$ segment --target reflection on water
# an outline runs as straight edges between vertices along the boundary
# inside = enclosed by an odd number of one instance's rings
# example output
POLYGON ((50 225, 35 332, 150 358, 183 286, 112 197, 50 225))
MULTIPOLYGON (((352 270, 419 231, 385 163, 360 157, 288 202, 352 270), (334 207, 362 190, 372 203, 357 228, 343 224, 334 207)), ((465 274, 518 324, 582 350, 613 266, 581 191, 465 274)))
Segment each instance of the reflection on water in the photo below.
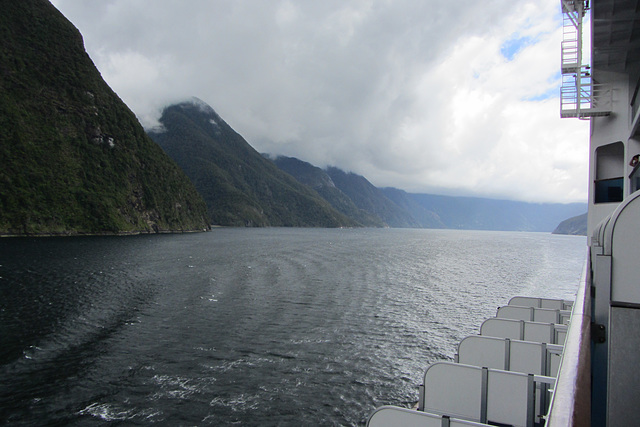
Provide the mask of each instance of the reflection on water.
POLYGON ((219 425, 238 423, 245 425, 350 425, 363 423, 375 407, 384 404, 408 405, 417 400, 417 387, 428 363, 453 358, 459 340, 478 331, 480 323, 514 295, 574 298, 585 253, 585 238, 542 234, 427 230, 218 229, 200 234, 123 237, 0 239, 0 421, 19 425, 66 424, 100 424, 106 421, 124 421, 132 425, 160 422, 168 424, 219 425))

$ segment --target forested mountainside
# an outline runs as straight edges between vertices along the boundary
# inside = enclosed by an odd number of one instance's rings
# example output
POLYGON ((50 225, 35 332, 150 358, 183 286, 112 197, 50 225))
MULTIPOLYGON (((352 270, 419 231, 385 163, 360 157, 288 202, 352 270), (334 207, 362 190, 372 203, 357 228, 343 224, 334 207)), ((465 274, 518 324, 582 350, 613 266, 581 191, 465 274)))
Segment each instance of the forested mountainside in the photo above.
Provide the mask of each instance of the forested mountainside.
POLYGON ((561 222, 556 228, 553 232, 553 234, 559 234, 578 235, 587 236, 587 229, 588 225, 587 220, 587 213, 570 218, 561 222))
MULTIPOLYGON (((560 221, 584 211, 587 205, 583 203, 561 204, 542 204, 468 197, 456 197, 411 193, 395 188, 377 188, 364 177, 332 167, 323 170, 298 159, 280 156, 274 159, 275 164, 292 175, 301 182, 314 187, 321 195, 326 196, 320 189, 334 186, 354 203, 360 211, 365 211, 389 226, 398 227, 519 231, 551 232, 560 221)), ((344 213, 353 217, 351 211, 343 210, 344 213)), ((334 203, 328 196, 327 201, 334 203)))
POLYGON ((46 0, 21 0, 17 1, 2 1, 0 16, 0 166, 0 234, 124 233, 193 230, 209 227, 205 204, 183 172, 146 134, 134 115, 104 81, 85 51, 81 34, 65 17, 46 0))
POLYGON ((379 216, 360 208, 343 192, 336 186, 331 178, 326 171, 307 162, 302 161, 296 158, 283 156, 277 156, 273 161, 280 169, 291 175, 300 182, 313 188, 317 193, 331 204, 335 209, 359 223, 360 225, 370 227, 382 227, 387 226, 379 216))
POLYGON ((344 193, 351 198, 357 207, 373 214, 380 218, 391 227, 416 228, 423 226, 408 212, 389 199, 383 192, 368 181, 365 177, 333 167, 329 167, 325 170, 337 187, 344 193))
POLYGON ((211 107, 194 97, 190 101, 166 107, 160 120, 163 128, 150 131, 149 135, 179 164, 203 196, 214 224, 232 226, 277 226, 326 227, 359 226, 358 222, 337 211, 315 191, 279 169, 269 160, 263 157, 224 121, 211 107))
POLYGON ((386 197, 404 210, 409 214, 424 228, 449 228, 441 218, 434 212, 421 205, 412 197, 413 195, 402 190, 390 187, 380 189, 386 197))

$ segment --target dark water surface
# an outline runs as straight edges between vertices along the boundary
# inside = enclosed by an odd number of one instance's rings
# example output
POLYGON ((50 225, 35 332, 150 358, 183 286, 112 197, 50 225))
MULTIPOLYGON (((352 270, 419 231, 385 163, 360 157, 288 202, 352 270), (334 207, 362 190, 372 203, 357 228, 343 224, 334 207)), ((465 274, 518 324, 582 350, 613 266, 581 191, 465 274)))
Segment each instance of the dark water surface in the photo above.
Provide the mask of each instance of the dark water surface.
POLYGON ((434 361, 453 359, 459 340, 478 331, 481 322, 516 294, 574 299, 585 255, 585 238, 531 233, 380 229, 275 229, 218 229, 202 234, 117 237, 54 238, 0 238, 0 422, 15 425, 297 425, 355 425, 364 423, 374 408, 383 404, 409 405, 418 400, 417 388, 426 367, 434 361))

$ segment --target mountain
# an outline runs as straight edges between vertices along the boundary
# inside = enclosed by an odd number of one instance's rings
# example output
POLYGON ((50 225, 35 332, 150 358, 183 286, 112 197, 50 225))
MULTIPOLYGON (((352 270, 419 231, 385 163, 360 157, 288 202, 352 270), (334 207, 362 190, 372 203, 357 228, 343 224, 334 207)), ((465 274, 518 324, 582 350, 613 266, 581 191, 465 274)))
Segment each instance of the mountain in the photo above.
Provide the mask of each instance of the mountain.
POLYGON ((559 234, 576 235, 587 236, 587 213, 564 220, 560 223, 553 232, 553 234, 559 234))
POLYGON ((584 211, 586 207, 585 203, 562 204, 541 204, 470 197, 457 197, 410 193, 396 188, 377 188, 362 176, 331 167, 324 170, 301 160, 290 157, 279 156, 272 160, 279 168, 293 176, 300 182, 312 187, 338 210, 364 226, 378 226, 383 223, 391 227, 401 227, 451 229, 520 231, 551 232, 561 219, 584 211), (369 218, 377 219, 378 223, 367 222, 362 216, 362 212, 367 212, 369 218))
POLYGON ((561 204, 539 203, 531 203, 470 197, 456 197, 425 194, 410 194, 410 198, 423 208, 437 215, 446 228, 459 229, 523 231, 551 232, 559 222, 568 217, 576 215, 586 210, 586 204, 582 203, 561 204))
POLYGON ((0 234, 128 233, 203 229, 209 227, 205 204, 185 175, 145 133, 134 115, 104 81, 85 51, 81 34, 65 17, 46 0, 3 1, 0 16, 0 174, 0 234))
POLYGON ((152 130, 148 133, 186 173, 203 196, 214 224, 233 226, 303 226, 326 227, 357 226, 357 223, 334 209, 311 188, 298 182, 290 175, 280 170, 270 161, 257 152, 208 105, 196 97, 189 101, 170 106, 164 109, 160 122, 164 128, 152 130))
POLYGON ((330 167, 325 170, 334 183, 336 187, 349 197, 355 204, 359 208, 375 215, 380 218, 391 227, 405 228, 412 227, 421 227, 421 224, 408 212, 389 199, 384 192, 373 185, 363 176, 346 172, 334 167, 330 167))
POLYGON ((332 205, 337 210, 355 221, 362 226, 371 227, 382 227, 386 225, 379 217, 362 209, 358 208, 355 204, 349 197, 336 187, 333 181, 326 171, 309 163, 292 157, 279 156, 272 160, 278 168, 296 178, 299 182, 309 186, 315 190, 318 194, 332 205))
POLYGON ((403 209, 409 214, 424 228, 434 228, 438 229, 443 228, 448 228, 438 214, 419 204, 413 197, 413 195, 397 188, 388 187, 380 189, 383 193, 383 194, 397 205, 403 209))

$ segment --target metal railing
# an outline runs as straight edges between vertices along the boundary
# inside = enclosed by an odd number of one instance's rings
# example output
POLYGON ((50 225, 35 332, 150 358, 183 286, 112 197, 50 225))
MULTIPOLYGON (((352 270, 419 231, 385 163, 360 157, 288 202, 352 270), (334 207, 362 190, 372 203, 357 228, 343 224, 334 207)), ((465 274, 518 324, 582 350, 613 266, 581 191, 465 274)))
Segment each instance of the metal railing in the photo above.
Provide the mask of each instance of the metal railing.
POLYGON ((589 264, 590 254, 587 252, 587 258, 581 283, 572 312, 571 320, 556 384, 551 401, 549 412, 547 416, 546 427, 586 426, 590 424, 590 395, 591 381, 590 356, 591 300, 590 285, 591 281, 589 264))
POLYGON ((563 19, 563 39, 561 45, 561 70, 563 74, 560 101, 561 118, 574 117, 581 119, 611 114, 612 94, 611 86, 598 84, 592 80, 590 73, 590 66, 582 64, 582 37, 583 19, 589 3, 582 0, 561 0, 563 19))
POLYGON ((599 84, 593 80, 586 70, 581 73, 576 75, 564 75, 561 88, 560 105, 561 117, 572 117, 585 118, 610 114, 613 100, 613 92, 611 84, 599 84))
POLYGON ((561 55, 562 73, 568 73, 575 72, 579 70, 581 66, 582 56, 582 20, 585 9, 583 1, 566 0, 562 0, 563 24, 563 37, 561 47, 561 55))

